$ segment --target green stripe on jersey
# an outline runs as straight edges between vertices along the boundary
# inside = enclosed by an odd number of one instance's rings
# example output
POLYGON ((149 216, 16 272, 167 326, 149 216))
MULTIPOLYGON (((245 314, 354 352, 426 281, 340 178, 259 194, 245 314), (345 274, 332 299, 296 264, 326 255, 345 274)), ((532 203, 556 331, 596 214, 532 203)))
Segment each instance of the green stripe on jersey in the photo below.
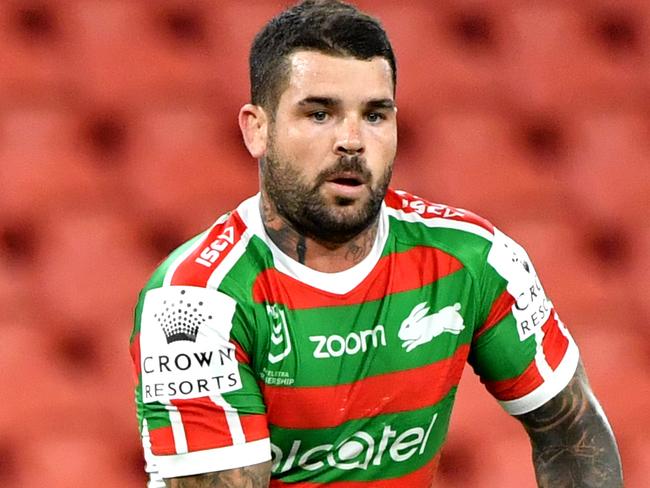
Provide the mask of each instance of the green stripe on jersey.
POLYGON ((436 247, 458 259, 468 268, 472 270, 480 269, 485 261, 485 256, 491 242, 476 234, 466 231, 451 228, 439 227, 429 227, 423 223, 402 221, 390 216, 390 232, 399 243, 409 243, 413 245, 423 245, 436 247))
POLYGON ((470 364, 481 364, 480 374, 483 381, 496 381, 507 380, 518 376, 526 370, 535 356, 537 345, 534 335, 522 342, 518 336, 516 322, 511 312, 495 326, 484 333, 473 345, 468 360, 470 364), (509 350, 520 350, 517 355, 503 353, 509 350))
POLYGON ((271 425, 273 464, 273 474, 287 483, 306 481, 318 483, 332 483, 338 481, 375 481, 400 478, 423 467, 433 458, 443 444, 446 434, 456 390, 455 387, 446 397, 434 406, 405 412, 378 415, 370 418, 351 420, 336 428, 316 429, 283 429, 271 425))
POLYGON ((298 324, 289 328, 290 337, 297 350, 311 352, 296 358, 297 364, 291 365, 291 357, 283 368, 297 371, 295 386, 327 386, 353 382, 365 377, 422 367, 452 356, 459 346, 470 343, 472 339, 475 307, 471 298, 469 287, 465 287, 461 296, 458 292, 468 280, 465 270, 461 270, 430 285, 413 290, 394 294, 382 300, 369 301, 359 305, 293 310, 284 309, 288 324, 298 324), (464 317, 466 328, 458 335, 444 334, 409 353, 387 356, 382 350, 403 351, 403 342, 399 337, 400 327, 415 305, 424 301, 439 303, 449 306, 461 302, 460 314, 464 317))

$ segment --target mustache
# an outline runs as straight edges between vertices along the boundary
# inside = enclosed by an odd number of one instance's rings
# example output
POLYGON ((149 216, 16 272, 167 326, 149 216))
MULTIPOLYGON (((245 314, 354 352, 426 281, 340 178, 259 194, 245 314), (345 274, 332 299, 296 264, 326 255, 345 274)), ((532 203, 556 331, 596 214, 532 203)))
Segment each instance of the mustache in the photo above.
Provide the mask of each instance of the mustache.
POLYGON ((336 164, 320 173, 317 178, 316 183, 317 187, 325 183, 331 177, 339 173, 350 172, 358 174, 366 183, 372 180, 372 174, 367 166, 365 158, 357 156, 343 156, 338 159, 336 164))

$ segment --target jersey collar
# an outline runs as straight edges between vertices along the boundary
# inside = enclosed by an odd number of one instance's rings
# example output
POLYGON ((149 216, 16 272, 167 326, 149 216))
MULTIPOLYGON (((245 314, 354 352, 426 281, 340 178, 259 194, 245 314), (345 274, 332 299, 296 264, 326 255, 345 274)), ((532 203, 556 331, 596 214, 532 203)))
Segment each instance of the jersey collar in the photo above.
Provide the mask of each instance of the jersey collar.
POLYGON ((261 195, 259 193, 241 203, 237 210, 242 219, 252 233, 262 239, 272 253, 275 267, 278 271, 312 287, 335 294, 345 294, 351 291, 360 284, 366 278, 376 265, 380 258, 388 237, 388 217, 383 201, 380 211, 377 234, 372 248, 368 255, 360 262, 349 269, 339 272, 329 273, 317 271, 302 264, 287 255, 274 244, 264 228, 259 208, 261 195))

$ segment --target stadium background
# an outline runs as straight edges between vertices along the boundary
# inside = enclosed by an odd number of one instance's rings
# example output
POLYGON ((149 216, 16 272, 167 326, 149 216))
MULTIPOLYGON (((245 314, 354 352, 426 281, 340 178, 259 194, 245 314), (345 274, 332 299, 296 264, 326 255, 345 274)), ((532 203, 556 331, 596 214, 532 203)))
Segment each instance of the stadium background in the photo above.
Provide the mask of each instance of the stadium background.
MULTIPOLYGON (((35 487, 143 487, 142 463, 132 400, 132 375, 127 345, 136 293, 162 256, 257 189, 256 163, 247 156, 236 125, 237 110, 247 99, 247 50, 253 34, 286 3, 268 0, 3 0, 0 4, 0 486, 35 487)), ((628 487, 647 486, 650 469, 649 394, 650 170, 650 3, 645 0, 504 0, 388 1, 356 1, 382 19, 394 43, 399 63, 400 146, 394 185, 434 200, 472 209, 490 219, 527 248, 556 307, 578 341, 594 387, 608 413, 619 440, 628 487)), ((468 370, 463 380, 440 473, 440 487, 534 487, 525 432, 492 401, 468 370)))

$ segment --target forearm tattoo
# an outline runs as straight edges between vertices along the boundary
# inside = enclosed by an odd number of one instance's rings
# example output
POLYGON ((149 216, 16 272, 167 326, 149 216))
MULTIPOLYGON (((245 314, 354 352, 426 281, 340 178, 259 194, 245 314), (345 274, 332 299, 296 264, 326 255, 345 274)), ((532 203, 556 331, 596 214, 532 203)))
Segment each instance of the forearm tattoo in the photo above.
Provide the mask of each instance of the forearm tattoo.
POLYGON ((167 488, 267 488, 269 485, 271 469, 271 461, 265 463, 213 473, 169 479, 165 480, 165 484, 167 488))
POLYGON ((523 424, 530 437, 533 450, 533 459, 538 485, 543 488, 594 488, 598 487, 616 488, 623 487, 621 463, 615 440, 607 420, 590 388, 583 368, 580 364, 576 375, 562 392, 543 406, 531 412, 517 417, 523 424))

